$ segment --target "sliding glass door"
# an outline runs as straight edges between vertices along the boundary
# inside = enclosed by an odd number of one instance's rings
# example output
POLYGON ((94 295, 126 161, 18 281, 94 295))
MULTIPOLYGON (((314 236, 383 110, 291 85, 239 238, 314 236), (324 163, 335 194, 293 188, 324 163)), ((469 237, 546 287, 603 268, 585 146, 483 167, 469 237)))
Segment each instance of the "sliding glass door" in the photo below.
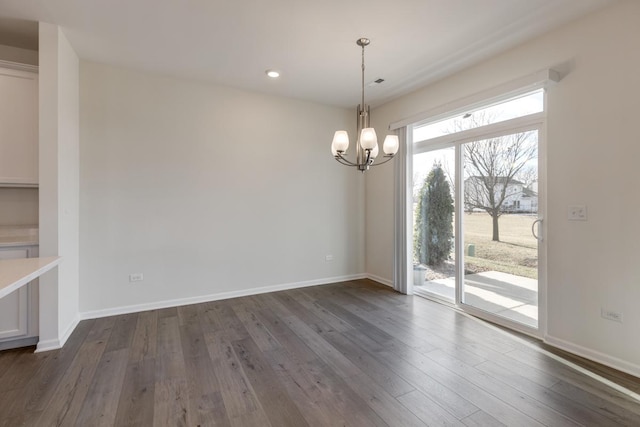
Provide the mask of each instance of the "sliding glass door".
POLYGON ((414 252, 414 292, 454 303, 456 292, 456 257, 454 232, 455 226, 455 208, 456 150, 454 146, 422 152, 413 156, 413 201, 414 223, 413 248, 414 252), (437 197, 437 203, 433 203, 437 197))
POLYGON ((540 278, 544 278, 542 227, 544 200, 544 169, 541 165, 542 92, 538 91, 500 105, 521 105, 522 117, 510 112, 503 121, 491 108, 468 113, 433 124, 414 127, 413 132, 413 286, 416 294, 454 304, 472 314, 537 336, 541 318, 540 278))
POLYGON ((460 302, 464 305, 479 311, 520 323, 532 328, 538 328, 538 264, 539 241, 534 235, 539 221, 538 150, 538 130, 531 130, 463 143, 460 148, 463 159, 462 217, 462 242, 464 250, 463 276, 460 302))

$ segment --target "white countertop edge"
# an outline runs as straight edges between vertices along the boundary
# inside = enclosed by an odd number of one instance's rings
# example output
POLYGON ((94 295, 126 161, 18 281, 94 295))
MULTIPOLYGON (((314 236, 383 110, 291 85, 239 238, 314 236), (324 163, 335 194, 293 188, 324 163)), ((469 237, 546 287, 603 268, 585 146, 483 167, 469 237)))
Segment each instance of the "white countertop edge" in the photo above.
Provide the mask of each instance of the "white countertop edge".
POLYGON ((43 258, 26 258, 18 259, 0 260, 0 299, 16 290, 48 271, 60 264, 62 257, 45 257, 43 258))

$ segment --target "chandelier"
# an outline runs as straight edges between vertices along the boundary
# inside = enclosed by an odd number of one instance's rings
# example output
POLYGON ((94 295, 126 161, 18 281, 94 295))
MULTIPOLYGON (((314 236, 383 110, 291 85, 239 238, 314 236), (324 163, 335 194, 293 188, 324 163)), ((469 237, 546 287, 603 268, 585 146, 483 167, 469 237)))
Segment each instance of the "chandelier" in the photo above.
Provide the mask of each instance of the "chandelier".
POLYGON ((349 144, 349 137, 347 132, 343 130, 336 131, 331 146, 331 150, 334 157, 338 162, 344 165, 356 167, 360 171, 365 172, 371 166, 375 166, 383 164, 391 160, 397 152, 399 147, 398 135, 387 135, 383 144, 383 151, 385 160, 374 165, 374 160, 378 157, 379 151, 375 129, 370 126, 370 107, 364 103, 364 74, 365 70, 364 55, 365 46, 370 45, 370 40, 366 38, 360 38, 355 43, 362 48, 362 64, 361 68, 362 72, 362 102, 357 108, 357 131, 358 139, 356 142, 356 157, 355 162, 350 161, 345 157, 349 144))

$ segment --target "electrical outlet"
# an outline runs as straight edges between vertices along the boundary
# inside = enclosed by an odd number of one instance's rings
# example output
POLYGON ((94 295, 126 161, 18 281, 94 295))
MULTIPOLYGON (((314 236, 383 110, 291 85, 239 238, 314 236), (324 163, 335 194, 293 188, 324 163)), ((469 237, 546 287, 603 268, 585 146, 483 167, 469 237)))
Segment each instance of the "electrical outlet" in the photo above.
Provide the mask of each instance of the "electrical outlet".
POLYGON ((587 219, 587 213, 586 206, 582 205, 571 205, 573 206, 569 206, 568 213, 568 219, 572 221, 586 221, 587 219))
POLYGON ((332 262, 334 258, 333 255, 330 254, 325 256, 325 262, 332 262))
POLYGON ((144 281, 143 275, 143 273, 133 273, 129 275, 129 281, 132 282, 144 281))
POLYGON ((623 313, 612 310, 611 309, 601 308, 601 317, 605 319, 621 323, 623 323, 623 313))

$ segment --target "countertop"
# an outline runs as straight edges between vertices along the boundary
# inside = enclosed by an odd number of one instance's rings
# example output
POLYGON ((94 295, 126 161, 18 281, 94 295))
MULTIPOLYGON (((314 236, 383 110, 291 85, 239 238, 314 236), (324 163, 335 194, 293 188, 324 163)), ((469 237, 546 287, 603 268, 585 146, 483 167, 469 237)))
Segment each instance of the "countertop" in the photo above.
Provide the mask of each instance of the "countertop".
POLYGON ((61 257, 49 257, 45 258, 26 258, 18 259, 0 260, 0 298, 4 297, 34 279, 58 265, 61 261, 61 257))
POLYGON ((0 226, 0 248, 5 247, 33 246, 38 245, 39 241, 38 227, 31 225, 22 225, 20 226, 0 226))

